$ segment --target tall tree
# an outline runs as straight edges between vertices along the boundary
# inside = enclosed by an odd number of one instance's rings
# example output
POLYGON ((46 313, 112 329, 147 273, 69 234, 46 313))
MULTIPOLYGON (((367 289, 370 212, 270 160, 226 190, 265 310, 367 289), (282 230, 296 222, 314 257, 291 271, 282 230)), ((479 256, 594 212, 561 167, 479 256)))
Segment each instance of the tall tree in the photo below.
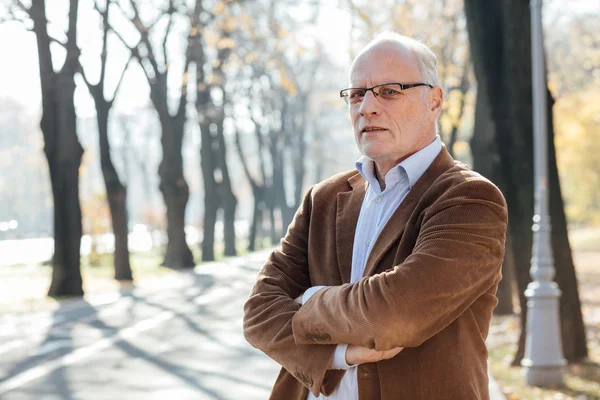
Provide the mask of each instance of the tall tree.
POLYGON ((48 163, 54 203, 54 248, 52 280, 48 293, 51 297, 66 296, 83 296, 82 279, 80 269, 80 247, 82 232, 81 210, 79 196, 79 169, 84 150, 78 140, 76 126, 76 116, 74 104, 75 81, 74 77, 78 70, 80 50, 77 45, 77 32, 78 0, 72 0, 68 3, 69 9, 68 27, 65 44, 49 35, 45 0, 33 0, 29 8, 19 0, 14 0, 14 4, 32 20, 37 43, 42 99, 42 118, 40 124, 44 139, 44 150, 48 163), (51 49, 51 42, 56 42, 66 50, 64 62, 59 70, 55 70, 51 49))
MULTIPOLYGON (((275 1, 245 3, 244 14, 240 19, 240 28, 235 32, 237 45, 231 57, 236 76, 236 110, 245 109, 245 111, 236 113, 236 120, 240 122, 236 131, 236 148, 254 196, 254 207, 251 227, 249 248, 253 249, 265 215, 269 221, 271 242, 276 242, 281 238, 299 204, 304 189, 307 171, 306 160, 307 150, 315 130, 314 120, 308 116, 310 103, 319 95, 314 95, 314 88, 321 89, 316 82, 319 69, 326 55, 322 54, 319 39, 304 35, 301 41, 296 34, 300 20, 289 17, 293 9, 288 6, 284 9, 275 1), (254 128, 252 133, 243 127, 249 125, 254 128), (255 162, 248 156, 252 151, 255 162), (247 149, 251 145, 255 150, 247 149)), ((316 23, 320 5, 316 4, 301 22, 302 26, 309 26, 316 23)))
POLYGON ((234 2, 218 2, 214 10, 206 10, 204 1, 196 0, 195 7, 191 15, 192 36, 190 34, 190 46, 193 50, 192 55, 196 71, 196 107, 201 135, 201 166, 204 184, 204 208, 202 254, 202 261, 210 261, 215 259, 215 227, 219 210, 223 209, 223 221, 225 245, 224 255, 229 256, 236 255, 235 220, 237 199, 233 191, 227 159, 227 147, 224 134, 225 112, 229 99, 226 84, 225 68, 232 50, 235 44, 231 37, 234 26, 234 18, 231 14, 234 2), (208 41, 209 28, 213 37, 210 44, 208 41), (209 55, 211 49, 215 49, 212 62, 209 55))
MULTIPOLYGON (((277 129, 271 129, 268 145, 271 158, 272 182, 270 194, 272 201, 271 216, 276 208, 280 211, 281 229, 272 229, 276 240, 284 235, 300 203, 304 187, 306 171, 305 158, 309 139, 310 123, 308 116, 310 95, 315 85, 315 79, 320 65, 322 52, 318 41, 315 41, 315 48, 311 51, 299 42, 291 28, 299 21, 289 20, 289 13, 280 8, 280 3, 272 1, 269 6, 267 14, 268 30, 272 48, 271 54, 273 67, 270 72, 271 85, 277 88, 272 94, 279 105, 275 118, 278 124, 277 129), (292 185, 286 184, 287 175, 292 177, 292 185)), ((316 24, 320 10, 318 2, 302 22, 307 25, 316 24)))
POLYGON ((260 79, 268 76, 263 57, 269 57, 264 48, 264 38, 258 37, 254 26, 248 26, 247 30, 255 38, 246 45, 241 46, 247 53, 239 51, 235 55, 234 59, 239 65, 243 65, 251 61, 252 68, 239 68, 236 79, 237 91, 240 95, 236 100, 239 106, 245 106, 247 113, 236 117, 237 122, 248 120, 252 123, 253 131, 250 137, 246 134, 243 124, 239 123, 235 131, 235 137, 236 149, 245 174, 251 186, 253 197, 253 211, 249 234, 248 250, 253 251, 257 249, 257 240, 265 239, 264 223, 267 218, 271 221, 271 234, 268 238, 274 243, 275 226, 274 218, 270 218, 273 209, 271 192, 272 180, 268 173, 269 153, 267 146, 267 138, 273 137, 272 127, 274 118, 270 118, 276 107, 273 97, 274 90, 271 86, 272 81, 268 79, 260 79), (254 138, 254 149, 248 149, 251 142, 250 138, 254 138), (253 155, 256 162, 252 163, 248 154, 253 155))
POLYGON ((114 263, 115 279, 121 281, 129 281, 133 279, 130 263, 128 245, 127 190, 121 181, 112 161, 108 132, 110 110, 113 105, 131 58, 128 61, 122 71, 114 93, 112 99, 108 100, 105 97, 105 82, 108 51, 109 13, 112 2, 108 1, 103 11, 96 2, 95 7, 102 17, 102 48, 100 56, 100 76, 97 84, 92 84, 86 75, 84 68, 80 66, 80 71, 83 78, 95 103, 98 128, 101 168, 107 196, 115 241, 114 263))
MULTIPOLYGON (((504 0, 500 2, 481 2, 477 0, 464 0, 473 63, 478 83, 489 109, 489 113, 478 113, 476 118, 489 118, 488 122, 479 125, 491 125, 509 212, 509 229, 512 239, 514 259, 521 306, 521 332, 518 350, 513 363, 519 364, 524 352, 527 305, 524 291, 531 279, 529 273, 532 241, 531 220, 533 213, 533 141, 530 21, 529 0, 504 0)), ((556 275, 555 279, 562 291, 560 302, 560 318, 564 354, 568 361, 576 361, 587 356, 587 347, 575 272, 567 232, 567 226, 557 170, 552 119, 552 98, 548 90, 548 135, 550 210, 552 225, 552 246, 555 259, 556 275)), ((496 157, 493 153, 487 157, 496 157)))
MULTIPOLYGON (((144 71, 150 88, 151 101, 158 115, 162 131, 161 141, 163 156, 158 172, 160 179, 159 187, 164 199, 167 211, 167 232, 168 242, 163 265, 175 268, 185 268, 194 266, 193 256, 186 242, 185 227, 185 211, 189 196, 189 187, 184 177, 182 149, 184 131, 187 115, 187 90, 188 70, 191 60, 191 45, 189 41, 186 47, 177 107, 175 112, 171 113, 169 106, 168 77, 172 68, 167 49, 167 43, 180 5, 173 0, 169 0, 165 11, 158 14, 156 20, 149 24, 143 22, 138 2, 134 0, 129 0, 130 14, 118 3, 123 14, 128 15, 141 38, 135 47, 130 47, 117 30, 112 29, 137 59, 144 71), (150 38, 150 31, 161 19, 167 19, 161 42, 162 53, 160 59, 156 57, 155 44, 150 38)), ((191 29, 187 36, 193 35, 191 29)))

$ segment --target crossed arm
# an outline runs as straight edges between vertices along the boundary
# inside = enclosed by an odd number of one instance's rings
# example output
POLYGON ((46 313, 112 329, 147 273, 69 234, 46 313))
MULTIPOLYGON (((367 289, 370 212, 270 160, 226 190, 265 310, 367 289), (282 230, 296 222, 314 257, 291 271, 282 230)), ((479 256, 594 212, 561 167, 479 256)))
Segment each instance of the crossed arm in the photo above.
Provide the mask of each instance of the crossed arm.
MULTIPOLYGON (((355 365, 376 362, 392 358, 402 351, 404 347, 398 347, 388 350, 379 351, 356 345, 341 344, 337 344, 331 364, 329 369, 347 369, 355 365)), ((328 286, 314 286, 309 289, 300 296, 299 296, 294 300, 301 306, 308 301, 313 294, 328 286)))
MULTIPOLYGON (((337 344, 346 344, 382 352, 404 347, 416 347, 446 327, 462 314, 477 299, 499 280, 506 228, 506 208, 503 197, 495 187, 486 181, 476 180, 457 184, 424 212, 418 238, 412 253, 404 262, 385 272, 359 280, 355 283, 325 288, 317 292, 301 307, 294 300, 311 286, 308 272, 307 241, 313 193, 308 193, 279 249, 273 252, 260 274, 245 308, 244 331, 247 340, 275 360, 317 395, 321 390, 337 344)), ((353 361, 347 352, 345 357, 348 362, 353 361)))

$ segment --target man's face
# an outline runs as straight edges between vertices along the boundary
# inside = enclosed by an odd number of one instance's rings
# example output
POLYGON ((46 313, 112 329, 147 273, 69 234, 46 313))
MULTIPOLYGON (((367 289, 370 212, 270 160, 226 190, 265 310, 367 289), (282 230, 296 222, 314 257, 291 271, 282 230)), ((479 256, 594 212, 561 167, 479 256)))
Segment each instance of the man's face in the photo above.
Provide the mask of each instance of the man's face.
MULTIPOLYGON (((399 162, 427 145, 435 139, 435 121, 441 109, 442 99, 441 89, 424 86, 404 90, 398 98, 392 100, 375 97, 371 91, 367 92, 362 101, 349 106, 356 142, 361 153, 374 160, 380 173, 385 173, 399 162)), ((355 61, 351 70, 351 87, 369 87, 389 83, 417 83, 423 81, 417 59, 410 51, 393 42, 381 42, 363 53, 355 61)))

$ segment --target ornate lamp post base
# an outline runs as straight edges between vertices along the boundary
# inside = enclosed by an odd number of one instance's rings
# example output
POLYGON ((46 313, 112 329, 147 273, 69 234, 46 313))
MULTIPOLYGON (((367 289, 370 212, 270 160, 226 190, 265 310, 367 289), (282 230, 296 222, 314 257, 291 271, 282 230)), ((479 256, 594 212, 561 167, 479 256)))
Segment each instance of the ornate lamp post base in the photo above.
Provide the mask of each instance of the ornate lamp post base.
POLYGON ((525 367, 525 380, 527 385, 539 387, 550 387, 562 385, 563 381, 564 367, 562 366, 560 367, 530 367, 532 368, 525 367))
POLYGON ((525 292, 528 302, 528 311, 526 349, 525 357, 520 364, 524 367, 526 385, 544 387, 562 384, 566 361, 562 356, 562 347, 559 329, 560 325, 558 312, 559 306, 558 302, 561 292, 555 282, 541 281, 543 282, 531 282, 525 292))

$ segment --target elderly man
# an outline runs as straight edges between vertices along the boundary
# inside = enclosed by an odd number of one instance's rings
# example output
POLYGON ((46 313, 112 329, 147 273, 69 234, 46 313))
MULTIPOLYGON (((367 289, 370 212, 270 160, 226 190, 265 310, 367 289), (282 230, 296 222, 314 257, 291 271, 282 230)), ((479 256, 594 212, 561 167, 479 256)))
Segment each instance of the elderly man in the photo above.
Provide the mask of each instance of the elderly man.
POLYGON ((442 110, 443 94, 437 74, 435 56, 424 44, 398 34, 384 34, 375 39, 358 55, 351 66, 350 87, 339 93, 349 106, 356 143, 363 154, 352 171, 335 176, 310 188, 279 248, 272 253, 260 273, 245 307, 244 330, 246 340, 283 366, 272 391, 270 399, 289 400, 321 399, 354 400, 382 399, 391 400, 487 399, 488 391, 486 339, 500 279, 508 214, 504 198, 496 186, 451 157, 436 134, 437 120, 442 110))

